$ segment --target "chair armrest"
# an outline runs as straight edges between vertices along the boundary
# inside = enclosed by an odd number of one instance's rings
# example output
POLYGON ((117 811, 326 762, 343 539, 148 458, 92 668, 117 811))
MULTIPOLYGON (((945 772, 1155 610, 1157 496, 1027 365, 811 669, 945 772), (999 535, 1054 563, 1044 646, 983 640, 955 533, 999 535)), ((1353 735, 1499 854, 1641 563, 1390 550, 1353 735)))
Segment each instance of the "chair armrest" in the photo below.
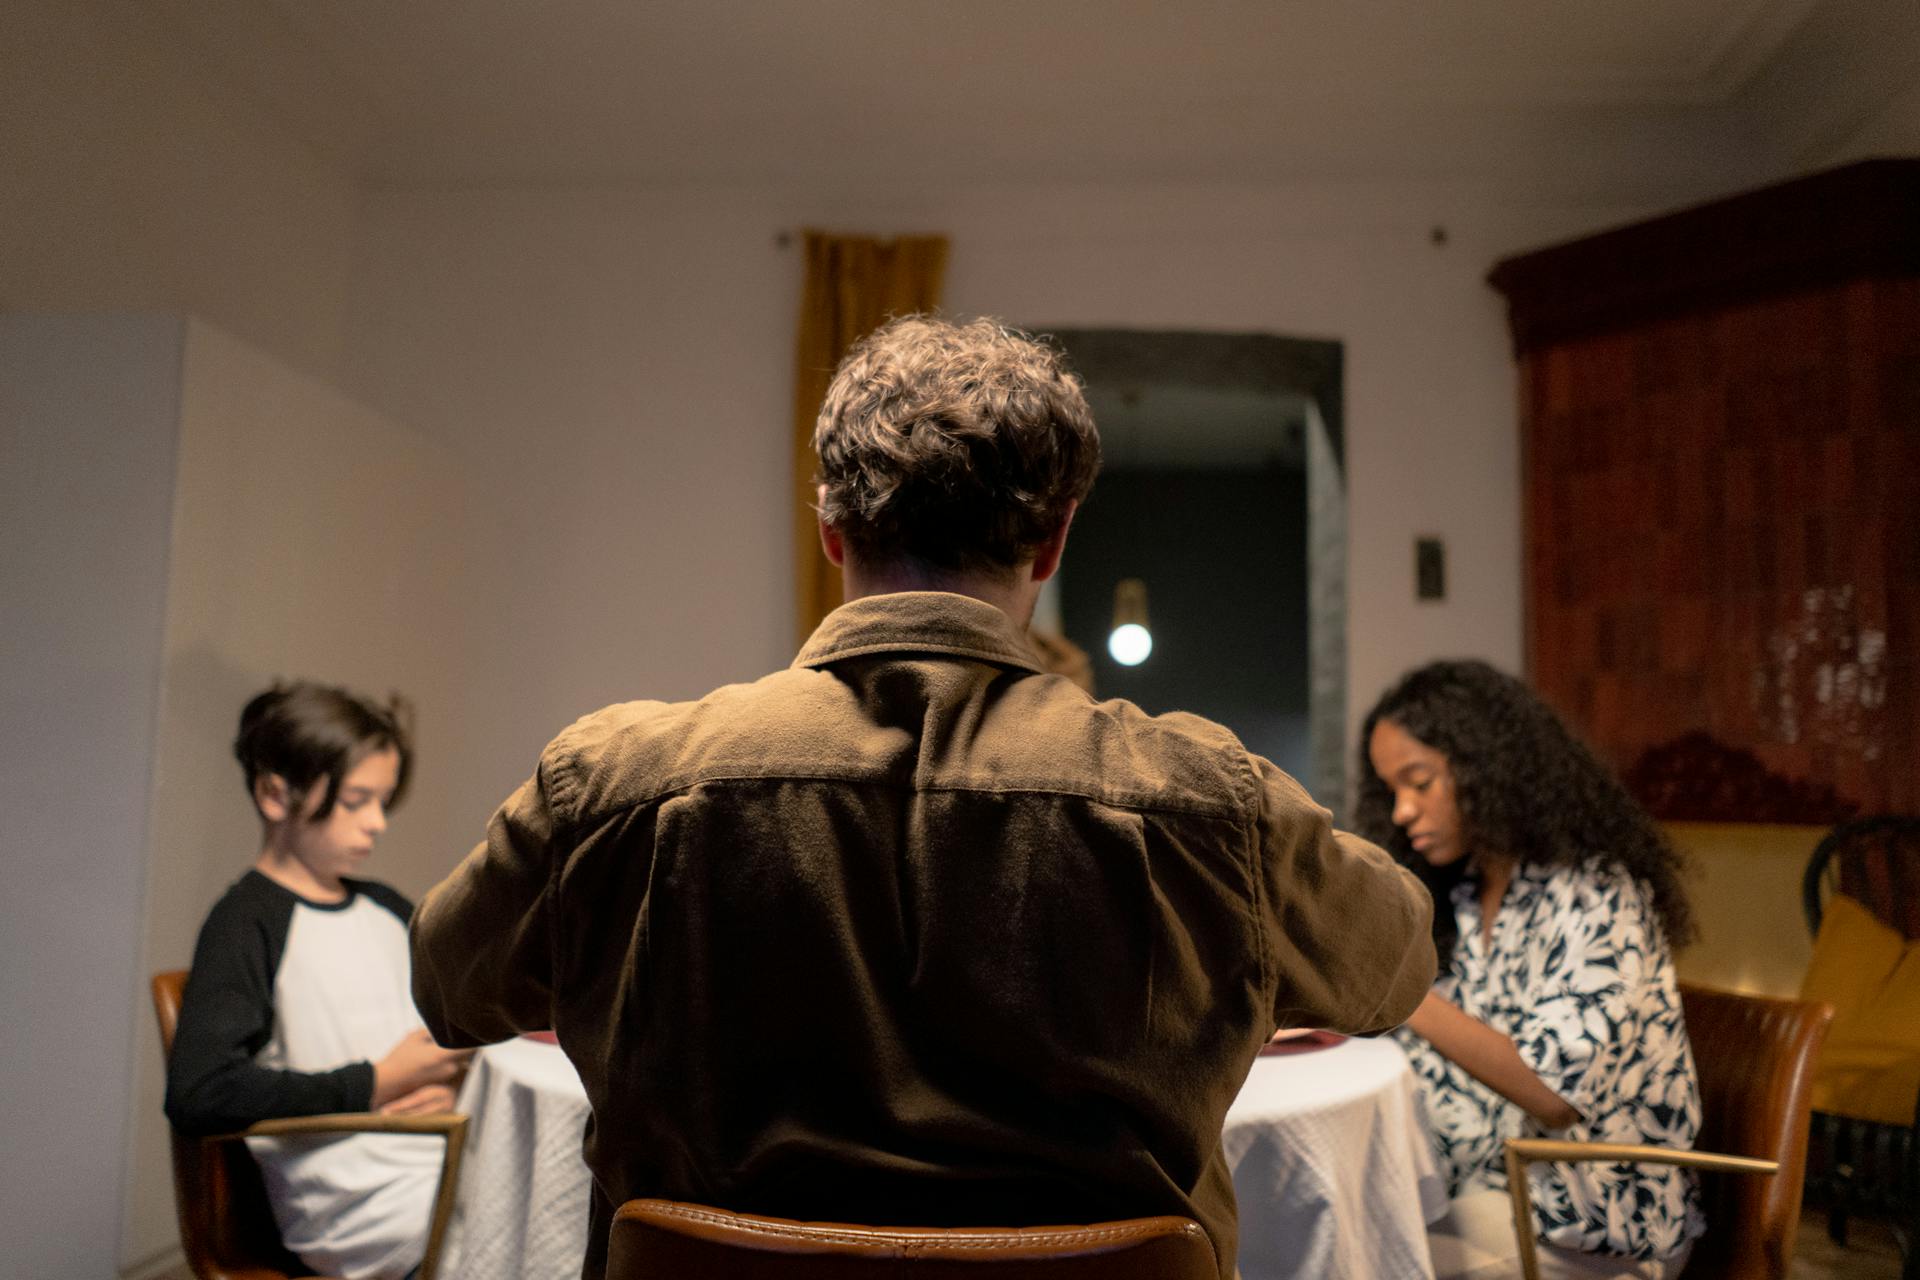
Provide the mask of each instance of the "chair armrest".
POLYGON ((1772 1174, 1778 1171, 1778 1162, 1765 1159, 1636 1144, 1588 1143, 1546 1139, 1507 1139, 1505 1143, 1510 1176, 1518 1166, 1537 1161, 1559 1162, 1652 1163, 1722 1172, 1772 1174))
POLYGON ((458 1113, 392 1115, 367 1112, 363 1113, 334 1113, 272 1119, 259 1122, 238 1133, 222 1135, 210 1141, 220 1141, 248 1137, 367 1133, 451 1135, 457 1131, 463 1133, 468 1120, 465 1115, 458 1113))
POLYGON ((1773 1160, 1636 1144, 1592 1143, 1547 1139, 1506 1139, 1504 1144, 1510 1196, 1523 1278, 1538 1280, 1538 1264, 1526 1165, 1538 1161, 1558 1162, 1654 1163, 1719 1172, 1770 1175, 1778 1173, 1779 1163, 1773 1160))
POLYGON ((255 1137, 274 1137, 384 1133, 441 1136, 445 1141, 442 1169, 434 1200, 426 1247, 418 1274, 419 1280, 434 1280, 453 1211, 469 1117, 460 1113, 393 1115, 370 1113, 336 1113, 272 1119, 259 1122, 242 1131, 206 1137, 202 1142, 211 1145, 255 1137))

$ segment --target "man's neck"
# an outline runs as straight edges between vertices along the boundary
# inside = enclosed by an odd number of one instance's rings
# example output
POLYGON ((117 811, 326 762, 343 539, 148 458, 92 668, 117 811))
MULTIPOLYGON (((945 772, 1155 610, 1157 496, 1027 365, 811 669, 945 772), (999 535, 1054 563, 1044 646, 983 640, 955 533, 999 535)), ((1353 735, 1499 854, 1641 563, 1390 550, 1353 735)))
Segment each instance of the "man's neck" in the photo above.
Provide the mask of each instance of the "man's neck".
POLYGON ((1018 566, 1008 575, 932 570, 914 563, 863 564, 850 557, 843 566, 843 591, 845 603, 870 596, 916 591, 940 591, 968 596, 1000 608, 1022 631, 1030 624, 1040 585, 1031 580, 1030 566, 1018 566))

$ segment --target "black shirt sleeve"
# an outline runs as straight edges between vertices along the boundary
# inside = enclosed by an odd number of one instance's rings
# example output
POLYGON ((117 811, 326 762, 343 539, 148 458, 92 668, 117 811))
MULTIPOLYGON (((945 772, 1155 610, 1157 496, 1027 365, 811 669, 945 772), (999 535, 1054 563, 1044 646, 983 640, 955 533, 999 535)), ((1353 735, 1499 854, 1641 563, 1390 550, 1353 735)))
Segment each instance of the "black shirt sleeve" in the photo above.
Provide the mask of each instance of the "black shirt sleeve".
POLYGON ((370 1109, 374 1082, 374 1065, 364 1061, 317 1073, 278 1070, 257 1065, 252 1058, 272 1035, 275 974, 283 953, 296 899, 263 876, 250 872, 217 903, 201 930, 185 990, 167 1071, 166 1113, 177 1130, 194 1135, 236 1131, 260 1120, 370 1109))
POLYGON ((396 916, 404 926, 410 923, 415 905, 404 895, 390 886, 378 881, 350 879, 344 882, 356 891, 363 894, 396 916))

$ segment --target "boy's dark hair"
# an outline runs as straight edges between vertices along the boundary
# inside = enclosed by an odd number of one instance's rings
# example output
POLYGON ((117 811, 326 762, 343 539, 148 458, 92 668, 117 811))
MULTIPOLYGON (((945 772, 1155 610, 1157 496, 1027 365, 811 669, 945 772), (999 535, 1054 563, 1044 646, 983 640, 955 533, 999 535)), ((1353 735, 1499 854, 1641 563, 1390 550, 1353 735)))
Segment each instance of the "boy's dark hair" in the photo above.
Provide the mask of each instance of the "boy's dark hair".
POLYGON ((250 799, 259 776, 277 774, 289 786, 289 814, 301 813, 313 786, 324 777, 327 789, 311 820, 320 821, 331 814, 343 777, 368 755, 391 746, 400 755, 396 786, 387 807, 397 806, 406 791, 411 768, 410 705, 396 693, 384 706, 342 688, 303 681, 277 685, 253 697, 242 710, 233 752, 243 768, 250 799))
POLYGON ((1078 378, 1066 370, 1059 351, 1023 333, 983 319, 961 324, 914 314, 891 322, 859 342, 840 364, 824 400, 813 437, 822 494, 819 515, 864 557, 881 561, 905 557, 948 572, 1006 572, 1032 556, 1091 487, 1100 462, 1100 442, 1078 378))

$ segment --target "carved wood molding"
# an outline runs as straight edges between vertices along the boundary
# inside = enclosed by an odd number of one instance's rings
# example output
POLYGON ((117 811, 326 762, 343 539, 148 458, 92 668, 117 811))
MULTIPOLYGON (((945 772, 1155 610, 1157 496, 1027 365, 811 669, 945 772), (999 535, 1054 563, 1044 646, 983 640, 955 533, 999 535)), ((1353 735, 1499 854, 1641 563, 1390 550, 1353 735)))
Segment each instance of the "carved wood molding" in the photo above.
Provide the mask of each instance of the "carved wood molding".
POLYGON ((1510 325, 1516 353, 1670 316, 1871 276, 1920 275, 1920 159, 1864 161, 1501 261, 1489 275, 1488 282, 1508 299, 1510 325))
POLYGON ((1704 731, 1694 731, 1646 750, 1622 779, 1630 791, 1657 818, 1668 821, 1729 822, 1830 825, 1854 816, 1860 807, 1821 784, 1783 777, 1769 770, 1752 752, 1728 746, 1704 731))

